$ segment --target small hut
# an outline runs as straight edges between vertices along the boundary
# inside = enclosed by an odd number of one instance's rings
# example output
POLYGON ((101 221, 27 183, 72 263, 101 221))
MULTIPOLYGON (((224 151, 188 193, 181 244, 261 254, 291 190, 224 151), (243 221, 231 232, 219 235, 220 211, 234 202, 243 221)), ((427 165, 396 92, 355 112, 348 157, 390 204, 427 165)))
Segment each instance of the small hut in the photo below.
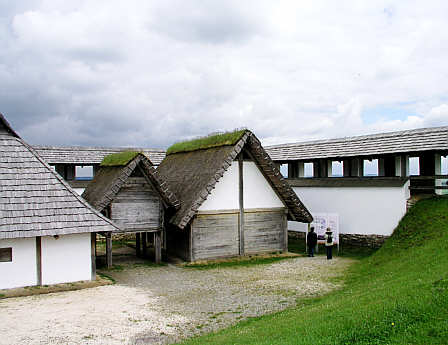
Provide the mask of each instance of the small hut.
POLYGON ((37 285, 63 283, 95 279, 96 274, 95 259, 95 246, 96 232, 110 232, 118 229, 111 221, 95 210, 84 200, 28 145, 24 142, 0 113, 0 283, 0 289, 37 285))
POLYGON ((157 170, 169 184, 170 188, 180 200, 180 209, 169 220, 169 228, 167 232, 167 246, 169 251, 188 261, 278 251, 287 251, 287 219, 295 221, 308 223, 312 221, 311 215, 285 180, 254 134, 248 130, 241 130, 230 133, 215 135, 186 142, 175 144, 168 149, 167 155, 157 170))
MULTIPOLYGON (((159 175, 148 158, 143 153, 128 151, 105 156, 97 173, 82 195, 95 209, 101 212, 119 226, 120 230, 113 233, 136 233, 136 254, 145 256, 149 235, 152 233, 155 253, 155 261, 160 263, 161 255, 162 241, 164 233, 164 215, 175 211, 179 204, 174 194, 169 191, 168 186, 159 175)), ((107 237, 106 241, 107 263, 109 267, 112 263, 112 254, 111 239, 107 237)))

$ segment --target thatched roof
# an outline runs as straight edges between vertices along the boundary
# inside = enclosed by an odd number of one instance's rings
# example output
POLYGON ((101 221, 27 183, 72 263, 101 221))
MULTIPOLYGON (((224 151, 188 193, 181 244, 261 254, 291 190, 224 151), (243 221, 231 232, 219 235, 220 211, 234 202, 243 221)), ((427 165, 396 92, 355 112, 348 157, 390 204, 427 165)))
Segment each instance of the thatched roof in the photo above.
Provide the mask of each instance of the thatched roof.
POLYGON ((166 207, 175 209, 179 208, 179 202, 174 194, 169 190, 168 185, 160 175, 151 162, 144 154, 137 152, 122 152, 104 158, 99 170, 96 174, 93 180, 89 183, 82 196, 86 200, 97 210, 101 211, 113 201, 116 195, 135 169, 139 169, 158 192, 166 206, 166 207))
POLYGON ((215 185, 221 178, 237 156, 245 149, 251 155, 265 177, 277 194, 287 207, 289 219, 304 222, 312 222, 312 216, 283 177, 254 134, 248 130, 243 130, 235 144, 230 145, 226 144, 209 148, 186 151, 167 155, 157 170, 169 184, 171 189, 181 201, 181 207, 169 221, 182 229, 187 225, 196 213, 198 209, 211 193, 215 185))
POLYGON ((95 210, 72 189, 30 146, 25 143, 11 127, 1 113, 0 116, 0 239, 83 233, 90 232, 101 232, 118 231, 116 225, 95 210))

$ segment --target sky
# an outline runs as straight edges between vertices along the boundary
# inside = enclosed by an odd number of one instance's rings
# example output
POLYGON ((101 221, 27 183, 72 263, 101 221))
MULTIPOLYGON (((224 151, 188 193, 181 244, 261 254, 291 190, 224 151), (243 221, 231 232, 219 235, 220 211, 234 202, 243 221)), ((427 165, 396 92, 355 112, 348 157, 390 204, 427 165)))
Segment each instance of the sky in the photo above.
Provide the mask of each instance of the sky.
POLYGON ((250 129, 267 145, 417 128, 448 125, 448 1, 294 1, 234 0, 94 1, 0 1, 0 110, 19 134, 31 144, 58 145, 124 146, 164 148, 175 142, 216 132, 245 127, 250 129))

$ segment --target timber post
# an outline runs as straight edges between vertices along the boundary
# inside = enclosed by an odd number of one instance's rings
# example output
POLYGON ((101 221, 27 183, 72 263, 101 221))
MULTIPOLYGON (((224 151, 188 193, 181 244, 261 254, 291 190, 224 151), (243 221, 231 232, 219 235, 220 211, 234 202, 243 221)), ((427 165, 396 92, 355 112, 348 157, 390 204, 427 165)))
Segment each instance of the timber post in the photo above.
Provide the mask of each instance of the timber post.
POLYGON ((106 238, 106 264, 107 268, 111 268, 113 263, 112 262, 112 234, 113 233, 109 232, 105 234, 106 238))
POLYGON ((148 233, 144 232, 142 233, 141 234, 142 250, 142 257, 147 257, 147 234, 148 233))
POLYGON ((36 279, 37 284, 35 285, 41 286, 42 284, 42 267, 41 242, 41 238, 42 237, 38 236, 36 238, 36 261, 37 281, 36 279))
POLYGON ((136 256, 139 257, 141 256, 141 251, 140 247, 141 249, 140 233, 136 233, 135 238, 136 236, 136 256))
POLYGON ((161 242, 162 237, 161 235, 161 231, 156 231, 158 232, 154 232, 154 247, 155 259, 155 263, 158 264, 161 262, 162 253, 161 248, 161 242))
POLYGON ((243 156, 241 152, 238 157, 239 177, 239 255, 244 255, 244 193, 243 186, 244 188, 243 181, 243 156))
POLYGON ((91 280, 96 280, 96 233, 94 232, 92 233, 91 234, 91 280))

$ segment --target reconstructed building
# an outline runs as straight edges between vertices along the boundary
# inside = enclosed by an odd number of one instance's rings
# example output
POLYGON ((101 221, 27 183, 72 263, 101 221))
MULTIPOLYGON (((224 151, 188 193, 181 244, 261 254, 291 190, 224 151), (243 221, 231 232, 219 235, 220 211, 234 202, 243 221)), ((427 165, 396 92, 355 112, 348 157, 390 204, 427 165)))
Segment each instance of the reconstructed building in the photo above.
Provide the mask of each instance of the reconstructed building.
MULTIPOLYGON (((299 195, 313 214, 322 213, 339 214, 340 231, 346 242, 355 242, 367 245, 374 245, 382 242, 384 238, 390 235, 405 212, 411 196, 442 194, 447 191, 447 175, 442 175, 441 167, 442 157, 448 155, 448 127, 437 127, 371 135, 288 144, 266 147, 266 151, 277 164, 287 164, 288 182, 299 195), (409 163, 411 157, 419 163, 419 172, 417 176, 410 176, 409 163), (376 171, 373 176, 366 174, 364 167, 372 162, 376 163, 376 171), (340 176, 334 176, 334 164, 338 163, 341 170, 340 176), (311 176, 305 177, 306 164, 311 168, 311 176)), ((290 223, 290 228, 301 231, 307 230, 299 224, 290 223)))
MULTIPOLYGON (((88 185, 82 196, 87 201, 97 210, 112 220, 120 228, 113 233, 136 233, 136 243, 137 255, 142 254, 146 251, 147 238, 150 233, 153 237, 156 264, 161 261, 162 238, 164 234, 164 223, 165 215, 169 216, 179 207, 179 203, 175 195, 169 190, 168 185, 156 170, 149 159, 142 153, 130 151, 126 151, 106 156, 103 160, 93 180, 88 185)), ((111 238, 107 237, 106 247, 108 266, 111 266, 112 255, 111 238)))
POLYGON ((168 149, 166 157, 156 171, 168 182, 170 188, 180 201, 180 209, 167 220, 167 248, 187 261, 276 251, 286 251, 288 247, 287 220, 309 223, 313 220, 311 215, 282 176, 253 133, 247 130, 243 130, 177 144, 168 149))
POLYGON ((0 285, 0 289, 37 285, 62 283, 95 279, 95 237, 97 232, 107 233, 118 229, 111 221, 96 211, 85 201, 37 154, 35 150, 25 143, 11 127, 0 113, 0 285))

